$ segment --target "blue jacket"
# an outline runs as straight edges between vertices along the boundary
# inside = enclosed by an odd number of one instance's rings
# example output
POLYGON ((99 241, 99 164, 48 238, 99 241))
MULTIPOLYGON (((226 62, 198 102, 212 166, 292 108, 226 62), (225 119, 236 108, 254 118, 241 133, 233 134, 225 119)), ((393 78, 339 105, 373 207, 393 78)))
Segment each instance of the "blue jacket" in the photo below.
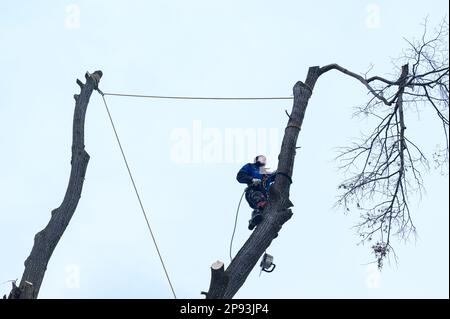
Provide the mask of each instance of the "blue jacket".
POLYGON ((267 193, 269 190, 270 185, 274 182, 276 176, 276 172, 269 174, 260 174, 260 168, 254 163, 248 163, 241 168, 237 174, 236 178, 239 183, 247 184, 251 188, 257 189, 267 193), (260 179, 265 182, 258 185, 253 185, 251 181, 255 178, 260 179))

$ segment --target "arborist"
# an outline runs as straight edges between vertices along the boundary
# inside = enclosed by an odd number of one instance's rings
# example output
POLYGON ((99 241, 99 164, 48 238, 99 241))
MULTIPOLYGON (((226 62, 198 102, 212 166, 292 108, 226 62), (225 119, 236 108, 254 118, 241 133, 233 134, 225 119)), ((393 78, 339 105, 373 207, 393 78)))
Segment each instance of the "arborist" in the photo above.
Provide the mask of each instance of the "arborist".
POLYGON ((245 191, 245 197, 250 206, 253 210, 249 224, 248 229, 252 230, 262 221, 264 209, 268 203, 269 188, 274 181, 275 180, 276 172, 269 173, 266 167, 266 157, 263 155, 259 155, 255 157, 254 163, 249 163, 243 166, 238 173, 236 178, 239 183, 247 184, 248 186, 245 191))

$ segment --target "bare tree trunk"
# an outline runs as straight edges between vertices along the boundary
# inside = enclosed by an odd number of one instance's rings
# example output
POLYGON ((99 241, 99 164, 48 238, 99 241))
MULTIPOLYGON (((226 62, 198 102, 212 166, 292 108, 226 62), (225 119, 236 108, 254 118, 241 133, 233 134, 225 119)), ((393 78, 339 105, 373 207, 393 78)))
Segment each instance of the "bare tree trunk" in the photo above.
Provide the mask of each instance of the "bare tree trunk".
POLYGON ((250 273, 262 255, 269 246, 280 230, 283 224, 291 218, 292 212, 290 207, 294 206, 289 199, 289 194, 296 150, 296 144, 310 96, 317 80, 320 75, 320 67, 310 67, 305 83, 300 81, 296 83, 293 89, 294 99, 293 107, 285 131, 280 153, 278 159, 278 174, 275 181, 270 190, 269 203, 265 210, 264 219, 253 232, 249 238, 234 258, 228 268, 224 271, 223 267, 219 268, 215 267, 211 268, 212 276, 209 290, 205 297, 209 299, 232 298, 244 283, 250 273))
POLYGON ((33 248, 29 256, 25 261, 25 269, 22 278, 18 287, 13 284, 13 288, 8 298, 29 299, 37 298, 47 267, 49 261, 54 250, 70 221, 74 213, 80 198, 86 171, 89 160, 89 154, 85 151, 84 138, 84 128, 86 112, 90 97, 94 89, 96 89, 99 81, 102 75, 102 71, 97 71, 92 74, 86 73, 86 83, 84 84, 78 79, 77 83, 81 88, 81 93, 73 95, 76 100, 73 123, 73 132, 71 170, 69 182, 62 204, 51 212, 51 217, 49 222, 46 227, 35 235, 33 248))

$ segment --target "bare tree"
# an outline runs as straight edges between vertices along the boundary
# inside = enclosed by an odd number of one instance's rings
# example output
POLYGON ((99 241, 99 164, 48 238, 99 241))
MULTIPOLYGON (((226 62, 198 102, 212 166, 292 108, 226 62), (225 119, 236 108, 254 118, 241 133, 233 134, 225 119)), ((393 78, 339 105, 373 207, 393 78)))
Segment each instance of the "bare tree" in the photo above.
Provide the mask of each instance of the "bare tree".
MULTIPOLYGON (((371 93, 371 98, 357 113, 378 118, 378 123, 372 132, 353 145, 344 148, 338 157, 342 162, 342 167, 350 176, 338 187, 343 191, 337 203, 347 209, 350 204, 355 204, 363 211, 362 220, 358 228, 363 241, 372 240, 375 235, 379 237, 373 247, 379 266, 392 250, 391 241, 392 234, 399 234, 406 237, 415 230, 408 204, 408 195, 415 191, 419 191, 423 188, 422 171, 428 167, 428 160, 420 148, 407 136, 404 112, 411 105, 435 112, 444 132, 445 146, 433 155, 438 167, 448 166, 448 95, 449 91, 448 40, 448 22, 444 21, 430 38, 426 29, 420 40, 408 42, 410 47, 404 52, 403 60, 396 79, 374 76, 359 75, 336 64, 310 67, 305 81, 296 83, 293 89, 294 103, 286 126, 280 153, 278 158, 277 177, 270 190, 270 197, 263 222, 257 227, 226 269, 220 260, 211 266, 211 281, 209 291, 205 293, 207 298, 232 298, 244 283, 249 274, 282 227, 292 216, 292 203, 289 198, 298 138, 308 104, 318 78, 330 71, 334 70, 358 80, 371 93)), ((62 204, 52 212, 48 225, 36 234, 32 250, 25 262, 25 269, 19 287, 14 284, 9 298, 37 298, 50 258, 74 213, 80 198, 89 158, 84 146, 84 125, 86 112, 91 94, 97 87, 103 72, 97 71, 92 74, 86 73, 86 83, 76 80, 82 91, 74 96, 76 101, 73 124, 72 165, 69 182, 62 204)))
POLYGON ((77 83, 81 89, 80 94, 75 94, 75 106, 73 122, 72 156, 71 161, 71 169, 69 181, 64 198, 60 206, 52 211, 50 220, 46 227, 35 235, 33 248, 29 256, 25 261, 25 269, 18 287, 13 281, 13 287, 9 295, 9 299, 32 299, 37 298, 47 267, 49 261, 55 248, 68 225, 74 213, 80 199, 85 176, 89 160, 89 154, 85 151, 84 136, 84 128, 86 112, 90 97, 94 89, 98 88, 98 84, 102 75, 102 71, 97 71, 92 74, 86 73, 86 84, 77 79, 77 83))
POLYGON ((362 221, 356 226, 363 241, 372 241, 374 236, 378 237, 372 247, 377 259, 378 267, 382 267, 384 259, 393 251, 391 243, 393 234, 399 234, 405 238, 415 231, 408 204, 408 196, 415 191, 420 192, 423 186, 422 173, 428 166, 428 159, 418 146, 406 134, 405 110, 413 106, 435 112, 444 132, 445 146, 434 154, 437 165, 448 165, 449 86, 448 43, 448 21, 443 21, 440 26, 429 35, 425 20, 423 36, 418 40, 408 42, 409 46, 403 55, 397 78, 389 79, 385 77, 361 75, 348 70, 337 64, 332 64, 322 67, 310 67, 305 81, 297 83, 293 88, 294 102, 285 131, 278 161, 278 174, 270 190, 269 204, 265 209, 263 222, 254 230, 225 271, 223 262, 215 262, 211 268, 211 283, 205 298, 232 298, 244 283, 249 274, 284 224, 292 215, 289 193, 292 180, 297 138, 302 124, 307 106, 315 85, 320 76, 330 71, 334 70, 359 81, 369 92, 371 97, 367 103, 359 109, 359 114, 375 117, 379 121, 371 133, 348 147, 342 148, 338 158, 342 163, 341 168, 351 175, 338 186, 342 191, 337 204, 348 210, 349 204, 355 204, 362 212, 362 221))

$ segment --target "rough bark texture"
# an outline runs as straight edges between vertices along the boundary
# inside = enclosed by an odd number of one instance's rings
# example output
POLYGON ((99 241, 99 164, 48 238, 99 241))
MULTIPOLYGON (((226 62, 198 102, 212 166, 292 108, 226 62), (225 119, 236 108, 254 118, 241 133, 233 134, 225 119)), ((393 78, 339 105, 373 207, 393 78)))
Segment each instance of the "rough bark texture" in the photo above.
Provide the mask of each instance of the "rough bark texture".
POLYGON ((223 297, 225 290, 227 286, 228 276, 225 275, 224 267, 224 263, 220 261, 216 261, 211 267, 211 285, 209 291, 211 292, 206 293, 206 299, 219 299, 223 297))
POLYGON ((305 82, 298 81, 293 88, 294 100, 292 111, 286 127, 278 160, 278 174, 274 183, 271 188, 270 193, 269 205, 265 209, 264 219, 252 233, 250 237, 239 251, 223 274, 218 276, 213 271, 209 290, 205 297, 218 299, 223 298, 228 299, 233 297, 243 284, 261 256, 270 245, 272 241, 277 235, 283 224, 291 218, 292 212, 290 207, 294 206, 289 199, 289 193, 296 151, 296 144, 310 96, 317 80, 320 75, 320 67, 311 67, 309 71, 305 82))
POLYGON ((84 138, 84 128, 86 112, 90 97, 94 89, 96 89, 99 81, 102 75, 102 71, 97 71, 92 74, 86 73, 86 83, 84 84, 79 80, 76 81, 81 88, 80 94, 73 95, 76 101, 73 122, 73 133, 71 167, 71 171, 68 186, 63 201, 60 206, 52 211, 50 220, 46 227, 35 235, 33 248, 29 256, 25 262, 25 269, 22 278, 18 287, 13 284, 13 288, 8 298, 17 299, 32 299, 37 298, 47 267, 49 261, 55 248, 69 223, 74 213, 80 198, 87 167, 89 160, 89 154, 85 151, 84 138))

